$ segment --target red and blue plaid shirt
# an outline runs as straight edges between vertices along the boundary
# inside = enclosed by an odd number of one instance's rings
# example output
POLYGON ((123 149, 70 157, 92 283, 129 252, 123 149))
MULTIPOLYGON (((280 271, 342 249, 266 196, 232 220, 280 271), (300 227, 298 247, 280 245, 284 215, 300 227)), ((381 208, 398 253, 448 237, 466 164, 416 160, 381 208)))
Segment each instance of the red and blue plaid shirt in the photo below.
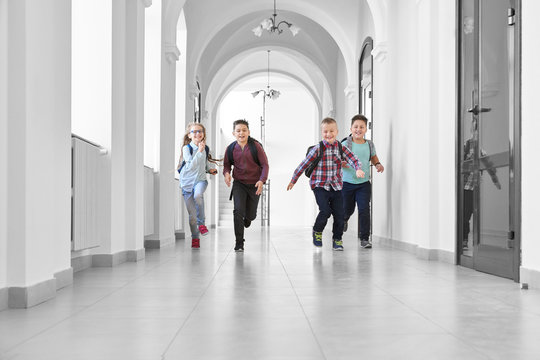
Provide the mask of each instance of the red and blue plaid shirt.
MULTIPOLYGON (((332 188, 337 191, 342 189, 343 185, 342 174, 342 161, 345 160, 356 170, 361 169, 361 163, 355 155, 345 146, 343 146, 343 159, 341 159, 338 142, 336 140, 332 145, 323 140, 324 149, 323 150, 323 155, 313 172, 310 179, 310 185, 312 189, 316 187, 321 187, 328 191, 332 188)), ((294 184, 309 165, 318 157, 320 143, 312 148, 305 158, 295 170, 291 182, 294 184)))

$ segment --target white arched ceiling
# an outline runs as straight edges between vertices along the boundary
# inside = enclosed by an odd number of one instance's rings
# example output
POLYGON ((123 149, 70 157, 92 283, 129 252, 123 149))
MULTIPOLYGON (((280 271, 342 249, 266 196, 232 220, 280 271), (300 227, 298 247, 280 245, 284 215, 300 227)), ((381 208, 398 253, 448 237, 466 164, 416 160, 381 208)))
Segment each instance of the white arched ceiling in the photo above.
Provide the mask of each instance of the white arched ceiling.
MULTIPOLYGON (((266 70, 263 71, 254 72, 246 74, 230 82, 219 94, 213 103, 212 111, 210 115, 213 123, 217 118, 217 112, 221 103, 225 98, 229 92, 242 83, 255 78, 266 78, 267 74, 266 70)), ((321 118, 322 114, 322 105, 317 96, 309 86, 294 74, 289 73, 277 70, 279 71, 271 71, 271 78, 275 79, 280 77, 289 79, 296 82, 310 94, 316 106, 319 115, 318 118, 321 118)), ((257 91, 259 89, 253 89, 253 91, 257 91)))
MULTIPOLYGON (((225 35, 229 24, 240 18, 246 19, 240 23, 248 29, 255 27, 264 18, 269 17, 272 13, 273 2, 269 0, 230 0, 226 1, 208 0, 188 0, 184 6, 192 40, 188 49, 191 74, 195 77, 196 69, 203 70, 199 66, 199 62, 204 62, 203 55, 214 38, 225 35)), ((368 1, 368 6, 377 6, 375 13, 380 14, 384 12, 385 4, 383 0, 375 1, 362 0, 346 2, 345 6, 338 6, 325 0, 282 0, 277 3, 278 13, 278 20, 286 20, 297 24, 304 29, 301 18, 307 19, 315 24, 335 42, 345 63, 347 81, 349 86, 356 84, 356 63, 355 52, 357 46, 354 36, 358 20, 357 15, 360 1, 368 1)), ((306 42, 299 39, 312 36, 312 31, 303 31, 296 37, 299 48, 306 42)), ((286 35, 281 35, 279 39, 272 40, 274 44, 282 42, 286 35)), ((245 33, 247 37, 254 35, 249 30, 245 33)), ((335 54, 325 54, 327 59, 335 56, 335 54)), ((204 71, 198 71, 199 76, 204 71)), ((326 62, 321 58, 319 62, 326 62)), ((314 36, 315 42, 318 37, 314 36)))
POLYGON ((222 98, 231 87, 240 80, 255 73, 267 73, 267 50, 271 50, 270 59, 270 68, 272 73, 279 73, 284 74, 296 80, 304 86, 311 93, 320 108, 323 104, 331 108, 333 103, 331 96, 331 91, 325 76, 316 65, 311 62, 311 60, 304 55, 287 48, 273 48, 260 47, 242 52, 231 58, 224 64, 220 67, 216 73, 211 79, 204 104, 206 109, 214 110, 214 106, 220 102, 214 100, 222 98))

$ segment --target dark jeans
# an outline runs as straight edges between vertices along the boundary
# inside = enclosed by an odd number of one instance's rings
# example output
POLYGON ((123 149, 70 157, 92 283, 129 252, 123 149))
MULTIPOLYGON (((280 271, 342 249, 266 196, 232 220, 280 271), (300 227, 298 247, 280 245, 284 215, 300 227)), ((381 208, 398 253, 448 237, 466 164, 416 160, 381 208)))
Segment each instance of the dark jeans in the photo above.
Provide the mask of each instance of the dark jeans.
POLYGON ((470 220, 473 213, 474 208, 473 204, 474 198, 474 190, 464 190, 463 205, 463 242, 465 245, 468 241, 468 238, 470 230, 470 220))
POLYGON ((343 199, 340 190, 336 191, 332 189, 328 191, 323 188, 317 187, 313 189, 313 190, 319 209, 319 213, 315 221, 313 228, 314 232, 322 232, 326 226, 328 218, 332 215, 334 220, 332 232, 333 232, 333 239, 337 240, 341 240, 342 238, 344 222, 343 217, 343 199))
POLYGON ((369 240, 370 230, 370 207, 371 187, 371 183, 368 181, 360 184, 355 184, 344 182, 342 191, 344 207, 344 220, 348 221, 355 209, 355 204, 357 205, 359 214, 360 236, 361 240, 365 241, 369 240))
POLYGON ((251 221, 256 218, 257 208, 260 196, 256 194, 257 189, 254 184, 245 184, 235 180, 232 188, 234 207, 233 213, 234 215, 234 228, 236 241, 244 241, 244 219, 251 221))

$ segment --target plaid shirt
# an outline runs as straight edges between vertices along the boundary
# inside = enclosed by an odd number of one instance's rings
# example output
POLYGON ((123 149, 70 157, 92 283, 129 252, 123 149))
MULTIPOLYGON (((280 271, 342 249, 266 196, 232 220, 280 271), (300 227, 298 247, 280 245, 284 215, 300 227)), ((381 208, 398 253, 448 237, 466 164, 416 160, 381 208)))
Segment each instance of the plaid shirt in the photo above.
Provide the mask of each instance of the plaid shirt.
MULTIPOLYGON (((332 188, 337 191, 342 189, 343 185, 342 174, 342 159, 340 159, 340 153, 337 140, 332 145, 323 140, 324 147, 323 151, 323 155, 317 166, 314 170, 310 179, 310 185, 313 190, 316 187, 321 187, 328 191, 332 188)), ((317 159, 320 143, 312 148, 305 158, 295 170, 291 181, 294 185, 310 163, 317 159)), ((361 168, 361 164, 358 159, 347 147, 343 146, 343 152, 344 160, 357 170, 361 168)))
MULTIPOLYGON (((472 139, 467 139, 464 145, 464 161, 472 161, 474 156, 475 149, 472 139)), ((474 190, 475 184, 479 182, 475 180, 475 172, 470 172, 465 174, 465 178, 464 189, 467 190, 474 190)), ((491 167, 487 169, 488 174, 490 175, 491 179, 494 184, 499 184, 498 178, 496 174, 496 169, 491 167)), ((480 149, 481 158, 487 156, 487 154, 484 149, 480 149)))

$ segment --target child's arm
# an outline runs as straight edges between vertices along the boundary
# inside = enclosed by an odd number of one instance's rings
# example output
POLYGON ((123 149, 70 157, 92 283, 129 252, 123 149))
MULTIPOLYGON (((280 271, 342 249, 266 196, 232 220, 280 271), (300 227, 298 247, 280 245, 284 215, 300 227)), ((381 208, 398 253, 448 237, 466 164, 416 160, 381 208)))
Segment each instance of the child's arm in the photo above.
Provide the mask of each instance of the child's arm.
POLYGON ((293 176, 288 186, 287 185, 287 190, 291 190, 296 182, 298 181, 298 179, 308 166, 317 158, 318 154, 318 150, 320 145, 318 144, 312 148, 305 158, 294 171, 293 176))
POLYGON ((223 173, 225 182, 228 187, 230 187, 231 183, 231 173, 230 175, 231 169, 231 164, 229 159, 228 158, 227 149, 226 149, 224 157, 224 166, 223 173))
POLYGON ((374 165, 378 172, 382 173, 384 171, 384 167, 380 162, 376 154, 371 157, 371 163, 374 165))
POLYGON ((188 147, 192 145, 188 144, 187 145, 183 147, 183 158, 185 162, 184 169, 185 167, 185 171, 189 171, 194 168, 196 168, 205 160, 204 151, 203 152, 197 151, 198 152, 192 155, 190 152, 188 147))

